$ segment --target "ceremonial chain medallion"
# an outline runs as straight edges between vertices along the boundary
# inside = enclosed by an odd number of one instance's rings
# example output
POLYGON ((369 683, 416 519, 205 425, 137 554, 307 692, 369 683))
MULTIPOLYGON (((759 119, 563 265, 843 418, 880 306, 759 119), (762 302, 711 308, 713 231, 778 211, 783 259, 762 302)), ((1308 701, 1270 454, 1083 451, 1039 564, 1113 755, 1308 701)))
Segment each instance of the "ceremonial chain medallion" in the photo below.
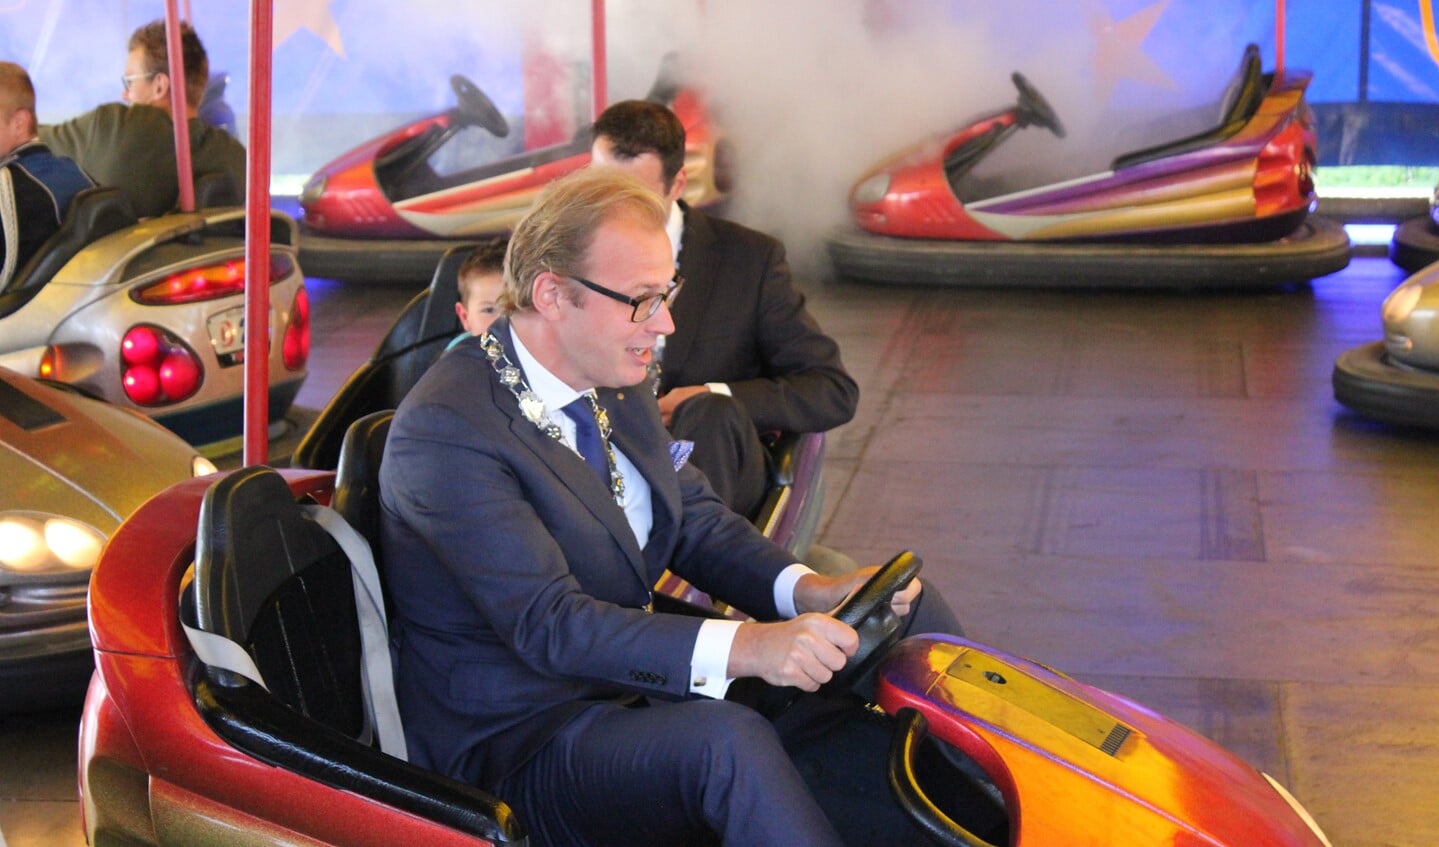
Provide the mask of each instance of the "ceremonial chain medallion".
MULTIPOLYGON (((479 338, 489 361, 499 376, 501 383, 507 387, 515 397, 523 416, 545 434, 556 441, 563 442, 563 434, 561 428, 547 417, 544 401, 527 384, 520 369, 510 361, 501 342, 492 333, 486 332, 479 338)), ((593 393, 588 392, 583 395, 588 401, 594 414, 608 464, 611 492, 616 502, 623 507, 624 495, 624 479, 618 468, 613 448, 610 441, 611 427, 606 410, 598 404, 593 393)))

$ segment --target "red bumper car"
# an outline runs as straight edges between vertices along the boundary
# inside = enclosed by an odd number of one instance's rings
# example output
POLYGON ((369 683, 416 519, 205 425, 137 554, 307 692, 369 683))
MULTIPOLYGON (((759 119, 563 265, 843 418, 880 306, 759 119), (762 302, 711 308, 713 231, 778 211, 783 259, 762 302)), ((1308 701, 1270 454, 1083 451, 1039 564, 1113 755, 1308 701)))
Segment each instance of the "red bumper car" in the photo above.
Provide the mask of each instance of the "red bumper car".
MULTIPOLYGON (((828 247, 838 275, 871 282, 998 286, 1089 287, 1196 287, 1268 285, 1306 280, 1345 268, 1350 256, 1349 240, 1339 224, 1308 215, 1314 207, 1315 130, 1304 96, 1311 75, 1306 71, 1263 72, 1257 47, 1250 45, 1222 101, 1218 124, 1203 132, 1119 155, 1105 169, 1039 185, 1024 167, 994 166, 991 155, 1024 128, 1046 129, 1062 140, 1066 134, 1054 107, 1019 73, 1012 75, 1019 94, 1015 105, 916 146, 875 167, 856 183, 849 198, 855 227, 834 235, 828 247)), ((1052 157, 1063 162, 1067 151, 1058 140, 1052 157)))
MULTIPOLYGON (((505 232, 518 220, 536 194, 550 181, 589 164, 591 141, 587 125, 565 143, 531 148, 511 137, 509 122, 478 86, 459 74, 450 79, 458 103, 453 109, 418 120, 356 147, 318 170, 305 185, 299 200, 303 210, 300 250, 308 274, 354 280, 427 280, 442 254, 458 240, 505 232)), ((647 97, 669 105, 685 125, 687 137, 686 170, 688 180, 687 201, 697 206, 713 203, 727 190, 719 159, 721 143, 699 95, 672 82, 664 70, 647 97)))
MULTIPOLYGON (((91 584, 90 615, 97 665, 81 723, 79 774, 86 834, 91 844, 227 843, 243 832, 245 844, 442 845, 525 844, 526 828, 501 798, 407 763, 393 699, 380 581, 364 538, 376 529, 377 494, 343 457, 339 474, 249 467, 221 477, 179 483, 151 500, 122 525, 106 549, 91 584), (334 513, 300 503, 333 501, 334 513), (332 522, 341 514, 354 530, 332 522)), ((901 553, 836 614, 862 633, 855 673, 877 659, 878 702, 894 723, 888 778, 900 802, 938 843, 950 845, 1173 845, 1328 847, 1317 825, 1281 787, 1219 747, 1136 704, 1027 661, 962 640, 920 636, 895 644, 898 624, 887 599, 919 569, 918 557, 901 553)))

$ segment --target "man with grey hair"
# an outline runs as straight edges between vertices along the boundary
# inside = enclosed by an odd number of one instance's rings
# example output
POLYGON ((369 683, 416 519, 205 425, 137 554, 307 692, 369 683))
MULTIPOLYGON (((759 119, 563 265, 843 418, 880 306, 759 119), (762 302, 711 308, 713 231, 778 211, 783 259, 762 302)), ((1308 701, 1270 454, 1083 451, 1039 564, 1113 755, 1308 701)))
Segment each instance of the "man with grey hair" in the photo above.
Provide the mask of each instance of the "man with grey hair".
MULTIPOLYGON (((799 721, 787 729, 724 697, 731 681, 749 677, 813 692, 842 668, 859 643, 855 630, 826 614, 874 571, 831 578, 798 564, 719 500, 664 429, 654 394, 643 384, 657 338, 673 330, 667 304, 679 288, 659 197, 634 178, 614 170, 585 169, 549 185, 511 236, 499 317, 484 334, 463 340, 426 372, 399 407, 390 430, 380 479, 382 557, 393 608, 397 690, 411 761, 491 791, 515 809, 537 845, 682 843, 702 832, 716 833, 725 844, 833 845, 841 843, 828 807, 817 801, 788 749, 826 735, 799 721), (755 617, 743 623, 656 611, 650 589, 666 568, 755 617)), ((915 582, 894 596, 893 609, 925 632, 958 628, 940 596, 915 582)), ((886 831, 916 837, 887 795, 882 768, 869 775, 886 831)), ((854 721, 872 717, 846 705, 854 721)))
MULTIPOLYGON (((53 149, 76 160, 102 185, 117 186, 127 193, 139 217, 152 217, 175 210, 179 197, 171 93, 174 81, 170 72, 164 20, 155 20, 136 29, 129 40, 127 58, 121 78, 123 103, 107 103, 60 124, 41 126, 40 137, 53 149)), ((189 23, 181 23, 182 60, 192 168, 193 174, 224 173, 229 177, 237 203, 246 186, 246 153, 242 144, 222 129, 205 124, 197 115, 208 77, 208 57, 201 41, 189 23)))
POLYGON ((45 241, 59 229, 74 195, 95 184, 71 159, 53 154, 36 136, 35 89, 25 68, 10 62, 0 62, 0 291, 4 290, 45 241))

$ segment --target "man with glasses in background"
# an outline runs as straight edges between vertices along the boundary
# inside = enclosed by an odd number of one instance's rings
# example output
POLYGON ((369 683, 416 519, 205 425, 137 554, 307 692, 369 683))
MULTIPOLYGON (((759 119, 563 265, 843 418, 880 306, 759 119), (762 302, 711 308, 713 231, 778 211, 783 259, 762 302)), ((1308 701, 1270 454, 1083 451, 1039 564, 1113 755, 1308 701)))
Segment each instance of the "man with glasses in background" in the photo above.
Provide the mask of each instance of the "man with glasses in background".
POLYGON ((593 165, 620 169, 636 177, 661 196, 667 207, 667 230, 679 273, 691 283, 674 306, 675 331, 662 343, 658 404, 674 437, 695 442, 694 462, 709 478, 717 494, 739 513, 753 518, 768 488, 767 454, 760 441, 759 432, 823 432, 848 422, 855 414, 860 390, 842 364, 839 348, 805 309, 805 298, 792 281, 782 243, 767 235, 691 208, 681 200, 685 190, 685 129, 676 115, 665 106, 645 99, 611 104, 594 123, 593 165))
MULTIPOLYGON (((859 815, 864 844, 918 844, 918 835, 889 796, 882 765, 843 772, 861 746, 882 764, 889 733, 864 709, 818 697, 794 707, 794 719, 772 724, 747 706, 722 700, 732 679, 750 677, 814 692, 857 651, 858 633, 826 614, 874 571, 826 577, 798 563, 720 501, 662 426, 658 405, 645 381, 657 339, 675 329, 667 305, 683 291, 664 228, 667 208, 655 193, 627 174, 589 167, 549 184, 515 229, 506 259, 500 317, 481 335, 464 339, 436 362, 405 397, 394 417, 381 466, 381 542, 395 648, 397 693, 411 762, 491 791, 518 812, 533 845, 674 844, 712 831, 727 845, 839 845, 833 815, 859 815), (756 617, 744 623, 657 611, 651 589, 665 568, 756 617), (806 761, 832 763, 812 786, 806 761)), ((958 631, 943 598, 915 582, 895 595, 892 605, 914 631, 958 631)))
MULTIPOLYGON (((40 139, 57 152, 73 158, 102 185, 117 186, 126 192, 140 218, 165 214, 177 208, 179 194, 171 97, 174 81, 169 70, 165 22, 158 19, 138 28, 130 38, 124 72, 121 78, 123 103, 107 103, 65 122, 40 127, 40 139)), ((185 78, 183 86, 189 130, 192 171, 196 175, 218 172, 227 174, 233 189, 232 203, 240 203, 245 188, 246 156, 243 144, 223 130, 200 121, 198 111, 209 76, 208 54, 189 23, 180 23, 185 78)))

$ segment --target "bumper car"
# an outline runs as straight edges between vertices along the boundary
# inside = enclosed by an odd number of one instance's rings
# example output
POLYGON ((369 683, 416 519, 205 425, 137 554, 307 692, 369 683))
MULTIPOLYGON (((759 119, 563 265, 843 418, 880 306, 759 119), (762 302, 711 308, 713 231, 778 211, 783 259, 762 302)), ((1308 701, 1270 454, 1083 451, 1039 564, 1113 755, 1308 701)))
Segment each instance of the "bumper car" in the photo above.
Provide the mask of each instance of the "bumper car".
MULTIPOLYGON (((391 411, 397 407, 410 388, 463 330, 453 309, 458 298, 457 271, 476 244, 452 244, 437 266, 429 288, 410 300, 369 359, 347 379, 297 443, 288 463, 294 467, 333 470, 338 466, 348 430, 362 419, 370 419, 367 428, 384 427, 383 431, 369 435, 376 442, 366 450, 378 458, 391 411)), ((808 557, 822 510, 824 433, 772 433, 763 438, 770 453, 770 486, 754 521, 762 532, 802 560, 808 557)), ((656 588, 660 595, 671 596, 693 604, 709 605, 709 598, 678 577, 667 573, 656 588)))
MULTIPOLYGON (((358 146, 320 168, 306 183, 299 198, 302 211, 301 256, 308 272, 316 276, 350 280, 427 279, 442 253, 460 239, 508 232, 544 184, 589 164, 591 139, 587 125, 564 144, 533 147, 512 135, 510 123, 481 89, 461 74, 450 77, 457 105, 446 112, 423 118, 358 146)), ((647 97, 672 107, 686 128, 687 202, 701 206, 716 202, 728 188, 720 160, 722 144, 698 94, 673 82, 673 60, 668 60, 647 97)))
MULTIPOLYGON (((118 406, 141 411, 196 445, 214 445, 237 436, 242 429, 244 288, 249 277, 244 260, 244 209, 220 204, 235 196, 229 181, 203 177, 195 182, 198 211, 137 220, 124 193, 114 188, 93 188, 76 197, 61 228, 0 292, 0 364, 22 373, 67 383, 118 406)), ((296 227, 292 219, 278 211, 272 215, 271 262, 264 279, 271 288, 270 422, 278 425, 306 377, 310 335, 308 299, 295 248, 296 227)))
POLYGON ((1150 288, 1235 287, 1300 282, 1345 268, 1351 247, 1341 225, 1310 214, 1316 204, 1312 174, 1316 158, 1316 135, 1304 94, 1311 76, 1307 71, 1263 72, 1257 47, 1249 45, 1220 105, 1218 122, 1206 131, 1118 155, 1102 172, 1082 172, 1042 185, 1021 166, 996 165, 992 155, 1020 130, 1039 129, 1057 137, 1050 159, 1063 162, 1065 129, 1056 111, 1021 73, 1012 75, 1018 94, 1015 105, 924 142, 876 166, 854 185, 849 199, 853 225, 830 237, 829 253, 838 276, 874 283, 997 286, 1150 288))
POLYGON ((1431 199, 1429 214, 1415 217, 1404 221, 1396 228, 1390 247, 1390 256, 1392 261, 1408 272, 1414 273, 1439 259, 1439 186, 1436 186, 1434 195, 1431 199))
POLYGON ((7 481, 0 494, 0 713, 80 704, 93 666, 86 612, 86 595, 91 572, 107 539, 144 500, 174 483, 215 469, 175 434, 140 415, 88 397, 62 384, 41 382, 0 367, 0 473, 7 481))
POLYGON ((1337 358, 1332 374, 1333 391, 1338 402, 1364 416, 1396 425, 1434 429, 1439 427, 1439 264, 1432 264, 1405 280, 1387 296, 1382 306, 1383 340, 1350 349, 1337 358))
MULTIPOLYGON (((217 478, 179 482, 143 506, 115 534, 94 575, 90 605, 96 665, 80 726, 79 781, 86 838, 93 844, 220 843, 244 831, 246 844, 443 845, 526 844, 526 825, 499 797, 407 763, 390 674, 379 563, 366 545, 379 499, 342 461, 339 473, 251 466, 217 478)), ((1280 786, 1212 743, 1141 706, 1023 659, 961 639, 918 636, 901 641, 887 600, 919 567, 918 557, 905 553, 892 560, 836 614, 862 632, 853 672, 893 723, 887 778, 901 804, 937 843, 948 845, 1270 845, 1328 847, 1319 827, 1280 786)))

